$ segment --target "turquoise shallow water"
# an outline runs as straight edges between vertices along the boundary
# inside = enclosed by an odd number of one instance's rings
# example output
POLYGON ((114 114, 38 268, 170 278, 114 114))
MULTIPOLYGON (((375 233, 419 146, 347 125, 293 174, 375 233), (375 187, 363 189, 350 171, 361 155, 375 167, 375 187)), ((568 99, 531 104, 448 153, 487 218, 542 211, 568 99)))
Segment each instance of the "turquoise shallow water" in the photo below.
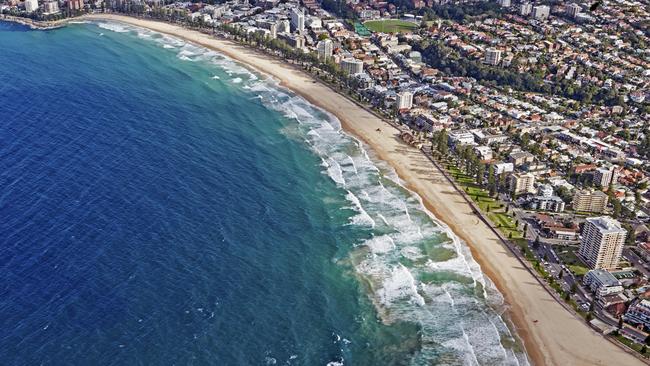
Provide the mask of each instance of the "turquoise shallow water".
POLYGON ((218 54, 171 37, 120 24, 77 24, 57 31, 35 32, 12 24, 0 22, 0 270, 3 276, 0 292, 0 363, 8 365, 57 364, 328 365, 527 364, 499 315, 501 299, 473 261, 468 249, 423 209, 418 197, 404 189, 391 169, 372 158, 361 143, 342 133, 336 120, 263 77, 218 54))

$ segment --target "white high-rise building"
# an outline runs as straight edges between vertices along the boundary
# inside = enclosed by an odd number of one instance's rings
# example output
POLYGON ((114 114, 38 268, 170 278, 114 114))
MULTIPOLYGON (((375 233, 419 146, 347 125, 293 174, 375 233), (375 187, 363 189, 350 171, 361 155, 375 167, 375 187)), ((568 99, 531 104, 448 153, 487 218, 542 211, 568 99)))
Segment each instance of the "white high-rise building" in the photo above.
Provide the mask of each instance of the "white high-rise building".
POLYGON ((616 166, 612 166, 611 168, 599 168, 594 171, 593 178, 593 183, 601 187, 606 188, 611 184, 615 184, 618 179, 618 170, 616 166))
POLYGON ((283 20, 279 20, 277 23, 277 33, 290 33, 290 23, 288 20, 284 19, 283 20))
POLYGON ((47 1, 43 3, 43 13, 46 14, 55 14, 60 12, 59 7, 58 1, 47 1))
POLYGON ((521 5, 520 3, 519 14, 523 16, 527 16, 531 14, 532 10, 532 4, 528 3, 522 3, 521 5))
POLYGON ((608 202, 608 195, 600 191, 584 190, 576 191, 573 197, 573 207, 574 211, 589 212, 600 213, 604 212, 608 202))
POLYGON ((567 15, 568 15, 573 18, 574 18, 580 13, 581 7, 577 4, 574 3, 567 5, 566 10, 567 15))
POLYGON ((25 8, 25 10, 29 13, 36 11, 38 8, 38 1, 36 0, 25 0, 24 4, 25 8))
POLYGON ((352 75, 360 73, 364 72, 363 71, 363 62, 360 60, 352 58, 349 58, 342 60, 340 65, 343 71, 347 74, 352 75))
POLYGON ((511 6, 511 0, 498 0, 498 4, 502 7, 506 8, 511 6))
POLYGON ((326 60, 332 57, 333 51, 333 42, 329 39, 325 39, 318 42, 317 47, 317 51, 319 59, 326 60))
POLYGON ((492 48, 490 48, 486 50, 485 55, 485 63, 495 66, 499 64, 500 63, 502 51, 492 48))
POLYGON ((549 6, 544 5, 541 5, 533 7, 532 14, 533 18, 534 18, 541 21, 548 19, 550 13, 550 9, 549 6))
POLYGON ((412 108, 413 100, 413 95, 411 92, 405 91, 397 94, 396 106, 397 110, 410 109, 412 108))
POLYGON ((582 233, 582 237, 580 247, 578 253, 592 269, 612 269, 617 267, 620 260, 627 232, 618 221, 606 216, 599 217, 587 218, 582 233))
POLYGON ((305 17, 302 9, 292 9, 291 12, 291 25, 293 30, 297 32, 302 33, 304 32, 305 24, 305 17))

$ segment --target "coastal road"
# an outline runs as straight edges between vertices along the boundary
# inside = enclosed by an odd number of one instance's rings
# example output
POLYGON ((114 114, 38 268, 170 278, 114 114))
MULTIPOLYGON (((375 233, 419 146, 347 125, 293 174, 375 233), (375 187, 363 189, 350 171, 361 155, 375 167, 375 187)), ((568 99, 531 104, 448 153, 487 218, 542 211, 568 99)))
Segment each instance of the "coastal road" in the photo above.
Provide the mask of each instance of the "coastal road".
POLYGON ((650 279, 650 271, 647 267, 647 263, 637 255, 634 251, 629 248, 623 248, 623 256, 629 260, 635 267, 637 269, 644 275, 650 279))

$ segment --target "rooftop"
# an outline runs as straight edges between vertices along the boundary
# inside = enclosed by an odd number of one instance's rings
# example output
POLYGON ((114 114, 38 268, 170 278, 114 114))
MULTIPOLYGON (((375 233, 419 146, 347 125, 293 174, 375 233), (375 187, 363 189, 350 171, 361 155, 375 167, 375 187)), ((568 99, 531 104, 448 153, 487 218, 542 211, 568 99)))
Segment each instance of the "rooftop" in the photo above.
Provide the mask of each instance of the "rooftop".
POLYGON ((600 283, 605 287, 609 287, 620 286, 620 281, 609 272, 605 270, 599 269, 595 269, 588 272, 586 276, 592 276, 600 283))
POLYGON ((603 233, 615 233, 625 231, 621 226, 621 224, 616 220, 606 216, 597 217, 587 218, 586 221, 594 225, 603 233))

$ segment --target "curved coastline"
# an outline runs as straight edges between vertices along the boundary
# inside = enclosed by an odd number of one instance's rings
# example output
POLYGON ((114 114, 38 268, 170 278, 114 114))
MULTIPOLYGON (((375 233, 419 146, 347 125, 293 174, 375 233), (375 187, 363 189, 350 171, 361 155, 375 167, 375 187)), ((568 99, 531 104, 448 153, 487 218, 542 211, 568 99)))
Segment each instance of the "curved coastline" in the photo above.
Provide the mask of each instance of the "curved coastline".
POLYGON ((34 30, 51 30, 63 27, 68 23, 70 19, 66 19, 55 21, 42 21, 34 20, 29 18, 7 15, 0 14, 0 21, 4 21, 11 22, 23 25, 28 27, 34 30))
POLYGON ((323 84, 316 82, 307 74, 301 70, 249 48, 171 24, 110 14, 85 16, 89 20, 117 21, 141 27, 180 38, 220 52, 259 72, 269 75, 279 80, 281 85, 300 95, 311 103, 331 113, 339 119, 344 130, 359 138, 371 147, 374 153, 392 166, 408 188, 418 193, 427 208, 438 218, 449 226, 454 233, 468 243, 474 257, 486 275, 494 282, 505 298, 514 329, 522 339, 531 360, 537 365, 630 365, 643 364, 639 360, 612 344, 570 314, 546 292, 501 243, 485 224, 477 220, 472 210, 459 193, 450 186, 442 174, 419 150, 405 145, 397 138, 398 130, 323 84))

